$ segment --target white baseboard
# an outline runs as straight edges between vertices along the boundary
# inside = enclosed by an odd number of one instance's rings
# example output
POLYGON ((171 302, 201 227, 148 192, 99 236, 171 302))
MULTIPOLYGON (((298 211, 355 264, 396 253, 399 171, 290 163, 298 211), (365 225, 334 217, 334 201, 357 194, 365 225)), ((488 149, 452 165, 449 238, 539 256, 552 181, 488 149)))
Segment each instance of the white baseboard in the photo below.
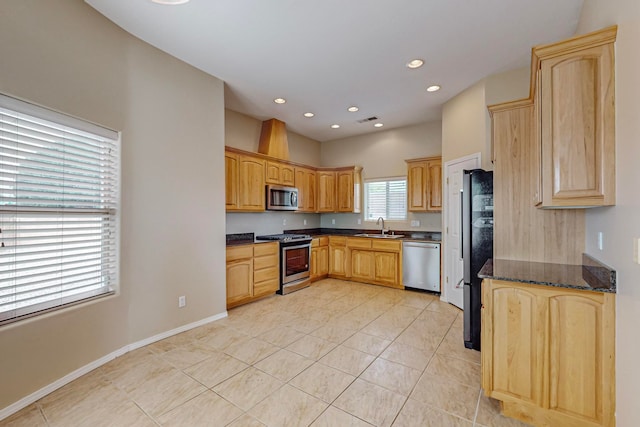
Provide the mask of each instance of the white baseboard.
POLYGON ((120 356, 134 350, 177 334, 218 320, 227 317, 227 311, 174 329, 173 329, 127 345, 96 360, 70 373, 12 404, 0 410, 0 421, 10 416, 63 386, 120 356))

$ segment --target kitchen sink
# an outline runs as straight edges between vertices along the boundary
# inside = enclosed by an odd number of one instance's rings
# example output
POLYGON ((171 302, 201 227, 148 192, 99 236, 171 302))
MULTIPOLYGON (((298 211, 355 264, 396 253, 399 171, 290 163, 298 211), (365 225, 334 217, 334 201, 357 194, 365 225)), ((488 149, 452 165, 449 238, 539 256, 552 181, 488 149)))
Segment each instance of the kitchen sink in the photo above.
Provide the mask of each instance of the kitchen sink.
POLYGON ((395 239, 404 237, 404 235, 394 235, 384 234, 386 235, 378 234, 368 234, 364 233, 366 234, 355 234, 354 238, 355 237, 367 237, 371 238, 390 239, 395 239))

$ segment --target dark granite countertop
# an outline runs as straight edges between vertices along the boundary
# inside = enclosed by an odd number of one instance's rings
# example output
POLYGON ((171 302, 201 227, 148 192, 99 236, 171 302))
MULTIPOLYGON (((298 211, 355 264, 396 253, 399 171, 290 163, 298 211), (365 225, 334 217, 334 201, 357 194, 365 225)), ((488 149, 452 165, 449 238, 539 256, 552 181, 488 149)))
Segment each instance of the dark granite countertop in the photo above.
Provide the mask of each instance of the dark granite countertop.
MULTIPOLYGON (((315 228, 313 229, 300 229, 284 230, 285 233, 310 234, 313 237, 327 236, 332 235, 340 235, 349 237, 353 237, 357 234, 379 234, 381 229, 350 229, 328 228, 315 228)), ((405 236, 397 240, 405 240, 441 243, 441 232, 421 231, 392 230, 394 234, 405 236)))
POLYGON ((575 265, 496 259, 489 259, 478 274, 478 278, 484 278, 501 280, 540 285, 601 292, 616 293, 616 271, 583 253, 583 265, 575 265))

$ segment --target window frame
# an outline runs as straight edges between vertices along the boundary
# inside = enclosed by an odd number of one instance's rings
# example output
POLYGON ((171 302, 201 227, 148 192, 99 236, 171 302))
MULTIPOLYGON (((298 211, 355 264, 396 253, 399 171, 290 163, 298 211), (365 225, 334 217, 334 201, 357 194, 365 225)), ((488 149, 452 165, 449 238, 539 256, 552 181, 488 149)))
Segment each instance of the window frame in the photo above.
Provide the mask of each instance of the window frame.
POLYGON ((386 213, 389 214, 388 203, 388 183, 396 181, 404 181, 405 185, 404 204, 404 216, 402 219, 398 218, 390 219, 384 218, 385 223, 404 222, 408 221, 408 206, 407 202, 408 188, 408 180, 406 176, 396 176, 392 177, 368 178, 364 180, 363 187, 364 193, 363 214, 365 222, 373 223, 377 222, 378 218, 368 218, 369 196, 369 183, 379 183, 383 182, 387 183, 387 193, 386 200, 387 206, 386 213))

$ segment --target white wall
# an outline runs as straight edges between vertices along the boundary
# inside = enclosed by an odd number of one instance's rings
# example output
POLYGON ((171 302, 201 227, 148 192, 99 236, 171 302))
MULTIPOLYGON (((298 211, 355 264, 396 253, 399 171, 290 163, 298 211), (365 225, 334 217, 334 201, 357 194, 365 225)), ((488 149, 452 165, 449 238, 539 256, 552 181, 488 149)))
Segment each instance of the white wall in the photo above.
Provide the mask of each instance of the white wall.
POLYGON ((130 343, 225 311, 225 284, 224 207, 220 202, 224 194, 224 132, 223 83, 157 50, 124 32, 82 1, 56 0, 3 0, 0 12, 0 91, 122 131, 122 178, 120 295, 0 327, 0 410, 74 371, 130 343), (187 295, 187 308, 177 309, 177 295, 187 295))
POLYGON ((640 265, 633 262, 633 238, 640 238, 640 200, 638 186, 640 182, 640 169, 637 164, 640 159, 640 79, 640 3, 636 0, 585 0, 584 6, 577 33, 581 34, 617 24, 618 32, 616 47, 616 149, 617 202, 615 207, 588 209, 586 215, 586 244, 587 252, 617 270, 618 276, 616 339, 617 427, 640 426, 640 409, 638 405, 640 393, 640 370, 637 365, 640 352, 640 334, 637 329, 640 322, 640 265), (604 251, 597 250, 597 234, 600 230, 604 236, 604 251))
MULTIPOLYGON (((434 156, 440 156, 442 148, 441 122, 430 122, 412 126, 378 131, 365 135, 324 142, 321 146, 321 165, 327 167, 334 167, 358 165, 363 167, 363 179, 403 176, 407 175, 407 168, 406 159, 434 156)), ((441 231, 441 213, 413 213, 409 212, 407 221, 390 221, 385 224, 393 229, 441 231), (410 220, 420 220, 420 227, 410 227, 410 220)), ((376 228, 375 222, 363 222, 364 214, 322 214, 322 227, 347 228, 376 228), (363 224, 357 223, 359 218, 363 224), (331 223, 335 218, 335 224, 331 223)))

